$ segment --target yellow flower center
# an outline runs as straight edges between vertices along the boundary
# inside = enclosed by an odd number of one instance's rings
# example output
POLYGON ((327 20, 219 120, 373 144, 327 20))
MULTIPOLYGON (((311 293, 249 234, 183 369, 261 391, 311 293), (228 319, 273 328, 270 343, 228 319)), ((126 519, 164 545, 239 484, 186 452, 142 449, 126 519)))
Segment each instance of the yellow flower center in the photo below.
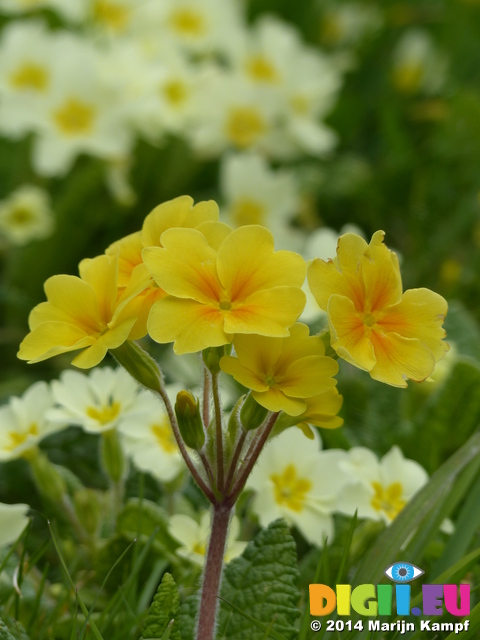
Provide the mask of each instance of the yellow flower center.
POLYGON ((166 417, 163 422, 159 424, 155 424, 151 425, 150 429, 160 447, 167 453, 170 454, 177 452, 177 445, 174 438, 170 423, 166 417))
POLYGON ((254 200, 249 198, 240 198, 233 205, 231 214, 235 225, 238 226, 255 224, 264 225, 265 219, 265 207, 261 204, 254 200))
POLYGON ((292 464, 287 466, 282 474, 273 474, 270 477, 274 485, 274 494, 276 503, 281 506, 285 505, 294 512, 301 512, 304 507, 304 503, 308 493, 312 487, 312 483, 308 480, 298 476, 296 467, 292 464))
POLYGON ((91 406, 87 408, 86 412, 89 417, 97 421, 100 425, 104 425, 115 420, 118 416, 121 408, 121 404, 117 401, 113 401, 112 403, 105 406, 99 407, 95 407, 91 406))
POLYGON ((366 326, 371 328, 372 327, 376 324, 377 321, 374 315, 369 313, 368 313, 364 315, 364 323, 366 326))
POLYGON ((205 30, 205 23, 203 15, 191 8, 177 8, 171 15, 170 22, 173 29, 183 35, 190 36, 199 36, 203 34, 205 30))
POLYGON ((202 543, 196 542, 193 548, 193 552, 203 556, 206 554, 206 547, 205 543, 202 543))
POLYGON ((258 55, 250 58, 246 65, 246 69, 249 76, 255 81, 272 84, 278 83, 279 79, 278 73, 274 66, 268 58, 258 55))
POLYGON ((39 435, 39 429, 37 423, 32 423, 27 430, 21 433, 15 431, 11 431, 7 433, 9 440, 10 438, 10 443, 5 446, 6 451, 13 451, 19 447, 27 441, 30 437, 34 437, 39 435))
POLYGON ((310 105, 309 99, 305 95, 299 94, 295 94, 290 99, 290 104, 293 111, 298 115, 304 115, 308 113, 310 105))
POLYGON ((70 98, 65 101, 63 105, 53 113, 54 120, 58 128, 66 135, 73 136, 90 132, 92 130, 95 117, 95 108, 91 105, 75 98, 70 98))
POLYGON ((393 520, 405 506, 406 502, 402 497, 403 493, 403 488, 400 482, 394 482, 385 488, 379 482, 372 482, 371 484, 375 492, 374 496, 372 497, 371 504, 376 511, 383 511, 391 521, 393 520))
POLYGON ((34 220, 35 216, 31 210, 25 207, 20 206, 12 209, 9 213, 7 219, 10 224, 14 226, 21 227, 27 225, 34 220))
POLYGON ((232 307, 231 302, 225 299, 219 302, 219 308, 222 310, 227 311, 231 310, 232 307))
POLYGON ((10 75, 10 85, 17 89, 29 89, 37 91, 43 91, 47 88, 49 81, 49 75, 46 69, 40 65, 34 62, 26 62, 19 67, 10 75))
POLYGON ((184 82, 177 80, 171 80, 164 85, 162 89, 164 95, 167 100, 171 105, 175 107, 179 107, 184 104, 187 99, 188 95, 188 90, 184 82))
POLYGON ((422 81, 424 72, 422 64, 413 62, 401 65, 395 69, 393 76, 393 81, 398 90, 407 93, 413 93, 419 90, 422 81))
POLYGON ((272 375, 267 375, 265 378, 265 384, 266 384, 270 387, 272 387, 276 385, 276 380, 274 376, 272 375))
POLYGON ((114 2, 110 2, 107 0, 97 0, 95 3, 94 12, 94 16, 96 20, 105 24, 115 30, 120 31, 124 30, 127 24, 130 11, 130 9, 114 2))
POLYGON ((261 135, 265 133, 266 129, 266 124, 262 115, 256 107, 232 107, 227 117, 226 132, 227 138, 236 146, 240 148, 247 148, 253 145, 261 135))

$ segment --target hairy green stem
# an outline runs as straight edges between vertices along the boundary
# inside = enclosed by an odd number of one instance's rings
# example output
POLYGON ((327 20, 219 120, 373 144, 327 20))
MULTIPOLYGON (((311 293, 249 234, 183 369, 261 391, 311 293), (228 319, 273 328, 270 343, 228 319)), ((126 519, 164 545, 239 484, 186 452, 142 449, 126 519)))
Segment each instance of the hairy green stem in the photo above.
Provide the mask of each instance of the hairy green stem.
POLYGON ((217 470, 217 489, 223 494, 225 488, 224 481, 224 456, 223 441, 222 418, 222 413, 218 381, 218 373, 214 373, 212 376, 212 393, 214 402, 215 418, 216 448, 217 470))
POLYGON ((211 532, 203 578, 196 640, 213 640, 216 620, 218 599, 229 524, 231 512, 231 507, 224 504, 215 504, 213 508, 213 516, 211 532))

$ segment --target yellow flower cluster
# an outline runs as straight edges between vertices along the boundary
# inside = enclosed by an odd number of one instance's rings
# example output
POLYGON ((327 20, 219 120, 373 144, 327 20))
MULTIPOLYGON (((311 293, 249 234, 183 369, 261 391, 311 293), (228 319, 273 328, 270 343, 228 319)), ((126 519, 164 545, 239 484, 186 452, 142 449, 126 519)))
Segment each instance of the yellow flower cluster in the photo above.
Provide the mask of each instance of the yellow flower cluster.
MULTIPOLYGON (((81 350, 72 363, 84 369, 97 365, 109 350, 148 334, 159 343, 173 342, 176 354, 190 353, 233 343, 234 355, 224 356, 220 363, 222 370, 250 389, 255 400, 270 411, 282 411, 304 422, 334 427, 340 423, 335 416, 342 404, 333 379, 339 365, 326 355, 321 338, 309 335, 308 327, 297 322, 306 302, 301 288, 307 270, 303 257, 291 251, 275 251, 273 237, 266 228, 252 224, 235 230, 218 221, 218 206, 212 201, 193 205, 192 198, 184 196, 156 207, 145 219, 142 230, 113 243, 102 256, 80 262, 79 276, 55 275, 45 282, 46 301, 34 308, 29 317, 30 332, 20 346, 19 357, 34 363, 64 352, 81 350)), ((419 381, 428 377, 449 346, 441 340, 446 335, 441 326, 448 307, 442 297, 424 288, 403 292, 397 256, 383 245, 383 232, 376 232, 370 244, 354 234, 345 234, 339 241, 337 258, 327 262, 317 259, 310 264, 308 274, 310 287, 320 307, 327 311, 333 349, 344 359, 369 372, 373 378, 397 386, 405 386, 408 378, 419 381)))

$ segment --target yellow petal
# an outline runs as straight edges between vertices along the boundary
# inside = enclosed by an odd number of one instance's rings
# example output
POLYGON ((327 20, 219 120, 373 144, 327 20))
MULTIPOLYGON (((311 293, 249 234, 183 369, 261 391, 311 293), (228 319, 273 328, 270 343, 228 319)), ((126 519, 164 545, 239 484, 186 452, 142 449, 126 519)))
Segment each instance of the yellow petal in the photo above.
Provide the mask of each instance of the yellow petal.
POLYGON ((206 303, 213 301, 219 302, 222 297, 221 287, 216 273, 216 253, 209 245, 206 238, 199 231, 192 229, 170 229, 162 235, 163 249, 154 247, 144 249, 142 253, 144 262, 158 285, 169 294, 181 298, 189 298, 206 303))
POLYGON ((147 247, 152 246, 162 246, 160 239, 162 234, 169 228, 184 227, 195 228, 200 224, 207 221, 218 221, 218 205, 213 201, 201 202, 193 206, 193 199, 188 196, 182 196, 167 202, 163 203, 155 208, 145 219, 142 230, 142 238, 143 246, 147 247))
POLYGON ((105 251, 106 255, 114 256, 118 254, 118 286, 125 287, 128 283, 135 267, 142 263, 141 253, 143 246, 140 232, 135 232, 111 244, 105 251))
POLYGON ((28 334, 22 342, 18 353, 18 357, 23 360, 27 360, 31 363, 42 361, 56 355, 86 347, 94 343, 96 338, 92 336, 88 335, 77 326, 54 321, 55 322, 45 322, 41 324, 28 334))
POLYGON ((222 243, 233 230, 230 226, 222 222, 217 222, 209 221, 201 224, 195 228, 205 236, 210 246, 217 252, 222 243))
POLYGON ((343 398, 338 392, 336 387, 325 392, 312 397, 305 399, 307 407, 305 411, 299 418, 308 423, 317 426, 327 428, 337 428, 343 424, 343 419, 337 416, 337 414, 341 407, 343 402, 343 398))
POLYGON ((402 295, 402 284, 398 258, 395 253, 391 251, 383 244, 384 231, 377 231, 373 236, 370 244, 365 251, 362 261, 362 271, 365 288, 365 313, 374 312, 385 309, 386 307, 400 302, 402 295))
POLYGON ((288 368, 285 374, 278 377, 278 385, 284 393, 290 396, 301 398, 306 398, 323 392, 336 385, 336 380, 332 378, 338 371, 338 365, 336 361, 329 357, 312 355, 293 361, 288 368))
POLYGON ((166 297, 154 304, 151 309, 147 325, 150 336, 159 343, 166 343, 175 341, 174 352, 178 354, 197 352, 211 346, 219 346, 231 342, 232 336, 227 335, 223 328, 224 321, 220 311, 194 301, 170 297, 166 297))
POLYGON ((406 290, 400 303, 387 309, 378 324, 382 331, 396 333, 407 338, 417 338, 431 350, 436 361, 442 358, 450 347, 442 340, 446 334, 442 327, 448 308, 447 303, 443 297, 427 288, 406 290))
POLYGON ((135 319, 129 319, 120 324, 112 329, 108 330, 105 334, 101 336, 88 348, 83 351, 74 358, 72 362, 77 367, 85 369, 94 367, 102 361, 109 349, 115 349, 125 342, 135 322, 135 319))
POLYGON ((328 304, 328 314, 332 346, 342 358, 362 369, 369 371, 375 366, 376 361, 371 339, 371 330, 366 327, 363 322, 363 315, 357 312, 353 303, 350 299, 339 295, 332 295, 328 304))
POLYGON ((280 411, 284 411, 287 415, 296 416, 302 413, 306 407, 305 401, 301 399, 288 397, 277 387, 270 387, 267 391, 263 392, 252 391, 252 395, 257 402, 269 410, 275 412, 280 411))
POLYGON ((275 369, 283 348, 285 340, 281 338, 274 338, 257 335, 247 335, 237 334, 233 342, 237 356, 241 363, 248 369, 257 373, 261 376, 265 377, 275 369))
MULTIPOLYGON (((320 308, 326 311, 330 297, 335 294, 344 296, 352 300, 358 310, 363 310, 364 296, 363 282, 361 279, 359 272, 354 276, 346 277, 339 269, 337 263, 332 260, 324 261, 318 258, 310 264, 308 271, 308 284, 311 291, 320 308)), ((359 263, 362 256, 357 256, 359 263)), ((341 240, 346 236, 342 236, 341 240)))
POLYGON ((225 331, 230 334, 243 333, 256 333, 263 336, 284 337, 289 335, 288 327, 292 326, 300 315, 305 305, 305 294, 299 289, 291 287, 276 287, 258 292, 252 295, 241 304, 232 308, 225 316, 225 331))
MULTIPOLYGON (((53 306, 64 311, 71 318, 71 322, 87 333, 97 332, 102 330, 105 326, 105 323, 101 317, 94 289, 91 285, 75 276, 61 274, 50 277, 45 283, 44 288, 49 303, 53 306)), ((44 312, 47 307, 43 307, 44 312)))
POLYGON ((290 334, 288 338, 283 340, 281 356, 278 361, 278 369, 286 369, 292 361, 305 357, 313 355, 322 356, 325 354, 325 348, 322 339, 318 336, 309 336, 309 330, 308 326, 298 322, 289 328, 290 334))
POLYGON ((95 292, 98 307, 102 319, 104 323, 108 323, 112 318, 116 306, 117 292, 118 256, 112 256, 102 255, 91 259, 85 259, 80 262, 79 267, 79 271, 81 278, 91 286, 95 292))
POLYGON ((265 391, 269 388, 257 373, 258 370, 248 368, 237 358, 230 356, 223 356, 220 361, 220 368, 227 374, 232 376, 237 382, 250 389, 257 391, 265 391))
POLYGON ((274 252, 274 242, 272 234, 265 228, 257 225, 247 225, 239 228, 232 232, 224 241, 218 251, 217 266, 218 276, 230 299, 233 303, 243 301, 257 291, 279 286, 294 286, 301 287, 305 277, 306 266, 302 257, 294 252, 284 251, 274 252))
POLYGON ((372 331, 372 340, 377 365, 369 372, 372 378, 394 386, 407 387, 407 378, 416 381, 424 381, 432 372, 435 365, 435 360, 431 351, 418 339, 406 338, 394 333, 385 334, 379 331, 372 331))

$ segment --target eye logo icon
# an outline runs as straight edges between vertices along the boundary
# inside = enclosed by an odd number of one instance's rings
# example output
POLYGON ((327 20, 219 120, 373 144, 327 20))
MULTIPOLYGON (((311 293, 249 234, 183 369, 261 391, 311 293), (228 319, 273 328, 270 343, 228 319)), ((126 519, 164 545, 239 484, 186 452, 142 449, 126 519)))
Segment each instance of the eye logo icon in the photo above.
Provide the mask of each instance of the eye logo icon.
POLYGON ((424 574, 424 571, 412 564, 405 562, 396 562, 389 566, 383 573, 391 580, 397 583, 406 583, 410 582, 424 574))

